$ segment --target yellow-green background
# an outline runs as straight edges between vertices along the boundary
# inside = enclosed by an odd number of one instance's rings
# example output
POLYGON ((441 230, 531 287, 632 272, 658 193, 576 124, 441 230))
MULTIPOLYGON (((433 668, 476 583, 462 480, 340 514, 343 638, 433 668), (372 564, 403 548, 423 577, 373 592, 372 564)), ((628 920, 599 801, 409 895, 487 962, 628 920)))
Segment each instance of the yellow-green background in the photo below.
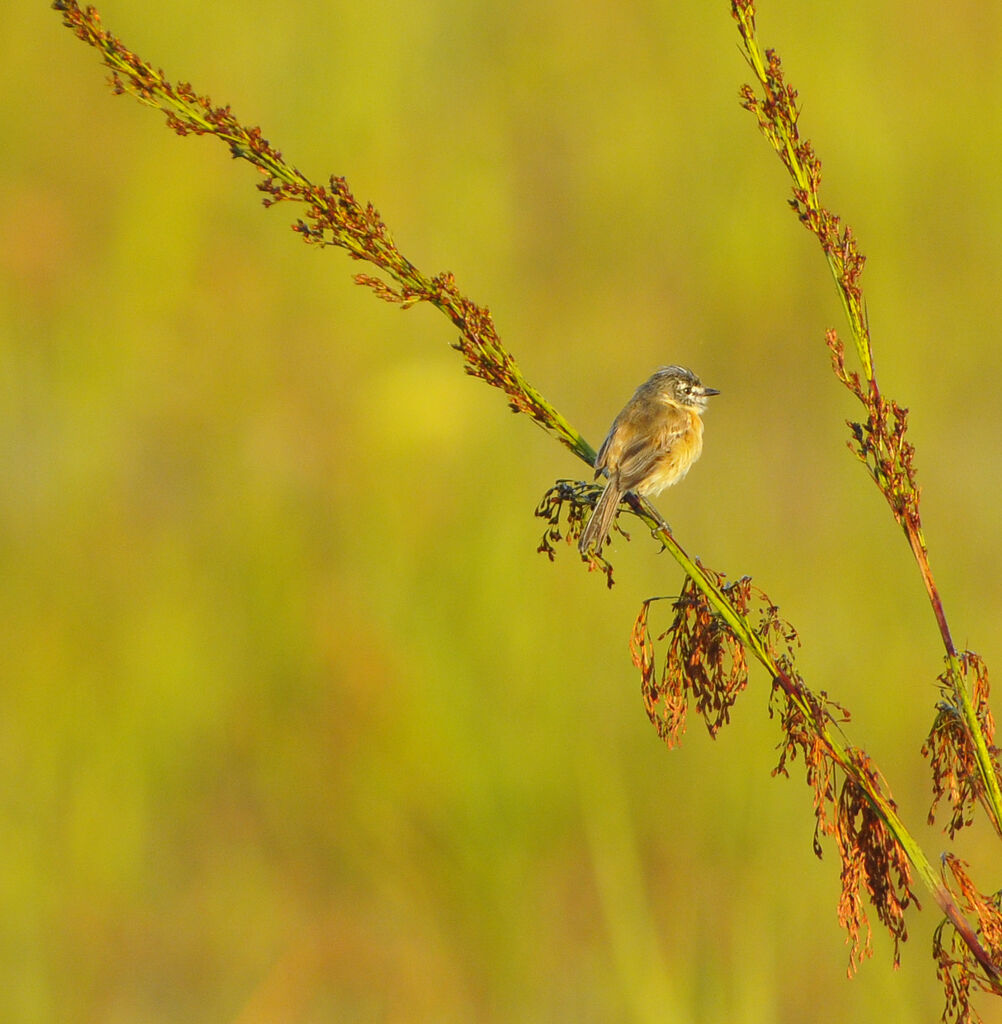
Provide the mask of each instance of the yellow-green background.
MULTIPOLYGON (((791 780, 770 779, 778 736, 760 671, 716 743, 694 719, 680 750, 665 751, 645 717, 626 642, 641 599, 678 591, 680 570, 641 536, 614 548, 619 584, 612 593, 564 547, 555 565, 538 555, 534 504, 555 478, 581 475, 584 467, 460 368, 450 324, 428 307, 401 313, 350 283, 359 264, 303 246, 287 226, 298 210, 260 208, 255 173, 211 140, 178 140, 152 111, 110 94, 98 61, 41 1, 7 8, 0 37, 0 652, 0 1020, 15 1022, 913 1022, 938 1020, 941 1004, 928 949, 938 915, 924 892, 897 972, 884 936, 856 979, 846 981, 835 849, 813 858, 811 798, 796 762, 791 780)), ((527 375, 595 445, 634 386, 662 362, 688 363, 722 392, 708 415, 705 456, 683 486, 658 501, 686 548, 732 576, 751 573, 801 631, 803 675, 853 710, 850 737, 872 753, 931 858, 950 844, 925 822, 930 780, 918 752, 933 714, 941 652, 912 561, 879 496, 843 445, 852 403, 830 374, 823 332, 842 318, 821 252, 787 209, 784 172, 736 98, 748 75, 725 0, 669 2, 171 2, 106 1, 104 23, 145 58, 236 110, 314 179, 338 172, 381 210, 403 252, 427 273, 451 269, 468 295, 488 306, 527 375)), ((957 640, 1002 665, 999 503, 1002 251, 1002 8, 993 3, 762 0, 761 40, 780 49, 826 172, 826 200, 853 225, 868 260, 864 281, 884 391, 910 408, 932 558, 957 640)), ((999 887, 998 844, 979 830, 957 844, 986 890, 999 887)))

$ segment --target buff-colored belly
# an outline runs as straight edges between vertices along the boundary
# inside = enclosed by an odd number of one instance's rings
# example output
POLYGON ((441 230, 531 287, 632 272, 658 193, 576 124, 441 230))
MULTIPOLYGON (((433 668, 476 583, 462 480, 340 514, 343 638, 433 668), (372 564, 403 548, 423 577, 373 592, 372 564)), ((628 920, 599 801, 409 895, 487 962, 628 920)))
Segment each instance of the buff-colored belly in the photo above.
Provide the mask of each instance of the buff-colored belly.
POLYGON ((692 465, 700 457, 703 441, 703 426, 700 416, 691 414, 689 428, 680 436, 676 436, 646 478, 635 488, 636 492, 644 496, 654 496, 683 479, 692 465))

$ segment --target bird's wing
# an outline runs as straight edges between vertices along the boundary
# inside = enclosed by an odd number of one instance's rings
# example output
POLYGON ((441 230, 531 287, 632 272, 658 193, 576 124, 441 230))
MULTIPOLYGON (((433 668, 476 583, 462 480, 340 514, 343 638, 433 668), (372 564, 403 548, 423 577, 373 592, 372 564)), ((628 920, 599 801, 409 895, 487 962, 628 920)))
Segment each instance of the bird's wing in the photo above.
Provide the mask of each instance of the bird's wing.
POLYGON ((609 475, 609 470, 608 461, 610 453, 610 448, 618 423, 618 417, 617 421, 613 423, 598 452, 594 463, 595 477, 598 478, 601 474, 609 475))
POLYGON ((632 490, 645 480, 655 467, 672 449, 686 431, 687 423, 683 421, 666 428, 655 440, 645 436, 635 440, 623 450, 619 459, 618 472, 620 486, 623 491, 632 490))

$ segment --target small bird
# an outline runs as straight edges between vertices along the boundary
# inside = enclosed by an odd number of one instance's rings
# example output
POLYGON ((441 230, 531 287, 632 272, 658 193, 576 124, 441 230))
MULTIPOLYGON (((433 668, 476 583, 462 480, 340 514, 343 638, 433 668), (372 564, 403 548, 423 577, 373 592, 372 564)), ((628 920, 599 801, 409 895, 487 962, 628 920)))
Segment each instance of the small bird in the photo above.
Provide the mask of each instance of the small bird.
POLYGON ((613 423, 595 461, 595 479, 604 474, 609 479, 581 535, 579 549, 583 555, 594 549, 600 551, 607 537, 621 499, 628 491, 643 496, 653 496, 681 480, 701 454, 703 439, 702 413, 710 396, 720 394, 717 389, 706 387, 691 370, 677 365, 660 368, 638 388, 613 423))

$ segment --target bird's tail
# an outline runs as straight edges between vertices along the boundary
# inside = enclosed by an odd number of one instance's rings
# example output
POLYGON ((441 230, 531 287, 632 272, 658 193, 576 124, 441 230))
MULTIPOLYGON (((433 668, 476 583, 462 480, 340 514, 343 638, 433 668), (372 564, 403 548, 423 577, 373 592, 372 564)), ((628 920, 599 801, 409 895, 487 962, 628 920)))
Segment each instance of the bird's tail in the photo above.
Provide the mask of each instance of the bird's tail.
POLYGON ((579 544, 579 549, 582 554, 586 554, 592 549, 600 552, 611 528, 622 494, 615 481, 610 479, 596 503, 592 513, 582 533, 579 544))

